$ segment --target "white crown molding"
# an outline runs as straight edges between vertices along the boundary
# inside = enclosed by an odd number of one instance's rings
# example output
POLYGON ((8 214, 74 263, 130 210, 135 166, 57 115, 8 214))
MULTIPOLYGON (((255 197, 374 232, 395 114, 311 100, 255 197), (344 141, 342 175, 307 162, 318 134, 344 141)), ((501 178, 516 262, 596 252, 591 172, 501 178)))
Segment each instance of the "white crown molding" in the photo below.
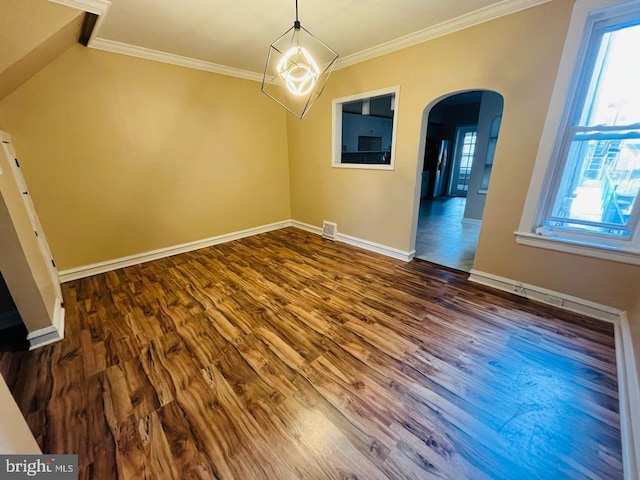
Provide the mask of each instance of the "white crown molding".
POLYGON ((48 0, 51 2, 56 3, 87 12, 98 15, 102 15, 105 14, 111 5, 111 1, 107 0, 48 0))
POLYGON ((94 41, 111 5, 111 0, 50 0, 49 1, 63 5, 86 12, 97 15, 97 20, 91 33, 91 35, 88 41, 88 45, 91 46, 92 42, 94 41))
POLYGON ((95 26, 88 44, 89 47, 105 51, 171 64, 203 71, 261 82, 264 76, 260 73, 253 72, 169 53, 98 37, 101 24, 105 17, 111 4, 111 0, 49 0, 49 1, 98 15, 98 21, 95 26))
POLYGON ((88 45, 92 48, 131 56, 156 61, 209 72, 261 82, 264 75, 258 73, 204 61, 182 56, 150 49, 102 38, 96 38, 88 45))
MULTIPOLYGON (((439 24, 398 38, 338 59, 335 68, 337 70, 399 50, 504 16, 546 3, 552 0, 504 0, 498 3, 488 6, 439 24)), ((98 37, 100 25, 111 4, 110 0, 49 0, 49 1, 96 14, 100 16, 89 42, 89 47, 111 52, 172 64, 204 71, 256 81, 262 81, 262 73, 248 71, 178 55, 172 54, 98 37)))
POLYGON ((343 68, 406 48, 467 28, 498 18, 546 3, 552 0, 505 0, 499 3, 488 6, 450 20, 404 36, 338 59, 336 63, 335 70, 343 68))

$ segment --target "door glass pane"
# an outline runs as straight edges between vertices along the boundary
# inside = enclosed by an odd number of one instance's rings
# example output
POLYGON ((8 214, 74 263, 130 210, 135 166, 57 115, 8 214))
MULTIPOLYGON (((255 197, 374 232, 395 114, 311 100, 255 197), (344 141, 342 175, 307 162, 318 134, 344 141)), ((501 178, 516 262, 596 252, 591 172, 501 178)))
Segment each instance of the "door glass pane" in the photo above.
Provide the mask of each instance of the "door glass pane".
POLYGON ((463 143, 461 153, 460 164, 457 182, 457 191, 468 191, 468 184, 472 166, 476 139, 476 131, 464 133, 463 143))

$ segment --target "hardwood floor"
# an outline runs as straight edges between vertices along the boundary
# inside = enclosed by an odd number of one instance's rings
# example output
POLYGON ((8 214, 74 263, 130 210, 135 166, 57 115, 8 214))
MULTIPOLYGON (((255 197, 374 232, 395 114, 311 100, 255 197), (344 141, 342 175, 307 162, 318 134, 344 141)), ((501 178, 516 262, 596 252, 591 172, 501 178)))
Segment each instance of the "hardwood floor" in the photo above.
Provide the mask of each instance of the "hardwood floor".
POLYGON ((67 335, 62 342, 31 352, 4 350, 0 355, 0 369, 44 452, 79 454, 80 479, 455 479, 622 479, 621 448, 613 326, 467 283, 466 274, 439 268, 424 261, 400 262, 289 228, 64 284, 67 335))

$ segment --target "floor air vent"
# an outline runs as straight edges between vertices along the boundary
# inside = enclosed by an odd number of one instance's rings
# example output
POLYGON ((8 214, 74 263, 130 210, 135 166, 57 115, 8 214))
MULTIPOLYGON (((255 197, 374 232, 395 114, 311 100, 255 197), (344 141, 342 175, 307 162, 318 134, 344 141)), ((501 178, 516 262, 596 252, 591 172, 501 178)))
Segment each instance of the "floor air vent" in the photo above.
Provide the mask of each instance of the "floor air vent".
POLYGON ((322 237, 327 239, 334 240, 335 240, 335 236, 337 232, 337 225, 336 223, 324 221, 323 224, 323 228, 322 237))

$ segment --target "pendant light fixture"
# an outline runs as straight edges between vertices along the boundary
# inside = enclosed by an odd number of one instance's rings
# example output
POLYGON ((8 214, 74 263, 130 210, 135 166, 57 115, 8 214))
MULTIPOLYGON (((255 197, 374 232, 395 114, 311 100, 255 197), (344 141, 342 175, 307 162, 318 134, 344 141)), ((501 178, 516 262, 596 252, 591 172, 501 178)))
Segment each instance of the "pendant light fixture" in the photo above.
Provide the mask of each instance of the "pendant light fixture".
POLYGON ((303 118, 322 92, 338 57, 338 54, 302 27, 298 18, 298 4, 296 0, 296 18, 293 26, 274 42, 270 46, 264 73, 261 91, 270 97, 299 118, 303 118))

